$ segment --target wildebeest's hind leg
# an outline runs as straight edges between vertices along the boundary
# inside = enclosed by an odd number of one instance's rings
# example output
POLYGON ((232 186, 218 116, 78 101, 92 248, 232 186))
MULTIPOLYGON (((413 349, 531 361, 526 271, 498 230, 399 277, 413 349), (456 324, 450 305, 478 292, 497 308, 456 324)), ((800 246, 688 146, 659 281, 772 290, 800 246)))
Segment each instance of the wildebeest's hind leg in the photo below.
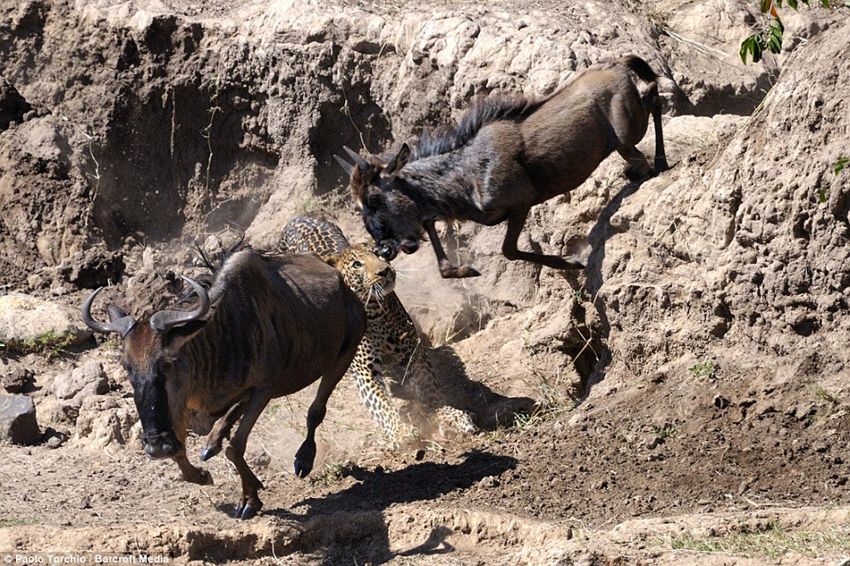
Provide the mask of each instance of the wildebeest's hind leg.
POLYGON ((249 435, 258 418, 270 400, 270 396, 255 391, 248 400, 241 421, 228 446, 225 451, 225 455, 236 467, 240 477, 242 486, 242 497, 236 507, 234 517, 244 519, 248 519, 254 516, 261 509, 262 505, 257 492, 264 487, 260 481, 249 468, 244 458, 248 435, 249 435))
POLYGON ((634 146, 621 146, 617 148, 618 153, 626 160, 628 164, 625 169, 625 174, 628 179, 635 182, 643 180, 653 176, 655 172, 646 156, 634 146))
POLYGON ((655 174, 660 173, 670 168, 666 159, 663 135, 660 97, 657 97, 655 106, 652 111, 653 116, 656 142, 655 149, 655 174))
POLYGON ((574 256, 565 259, 558 256, 519 251, 517 247, 517 242, 530 210, 527 206, 511 210, 508 217, 508 226, 502 248, 503 255, 510 260, 523 260, 544 265, 556 269, 582 269, 586 266, 585 262, 574 256))
POLYGON ((463 278, 479 276, 481 274, 476 269, 468 265, 455 266, 451 265, 439 239, 434 222, 434 220, 425 220, 422 225, 425 227, 437 258, 440 272, 443 278, 463 278))

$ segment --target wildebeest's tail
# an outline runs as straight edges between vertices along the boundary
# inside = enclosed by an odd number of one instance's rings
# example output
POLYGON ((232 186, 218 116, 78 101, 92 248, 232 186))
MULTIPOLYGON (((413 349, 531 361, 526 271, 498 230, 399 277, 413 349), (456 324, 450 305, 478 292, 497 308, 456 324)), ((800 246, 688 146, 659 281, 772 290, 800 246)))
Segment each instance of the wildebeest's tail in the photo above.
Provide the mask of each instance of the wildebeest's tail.
POLYGON ((648 83, 656 80, 658 76, 649 65, 647 62, 638 56, 630 55, 625 58, 625 65, 631 70, 642 80, 648 83))

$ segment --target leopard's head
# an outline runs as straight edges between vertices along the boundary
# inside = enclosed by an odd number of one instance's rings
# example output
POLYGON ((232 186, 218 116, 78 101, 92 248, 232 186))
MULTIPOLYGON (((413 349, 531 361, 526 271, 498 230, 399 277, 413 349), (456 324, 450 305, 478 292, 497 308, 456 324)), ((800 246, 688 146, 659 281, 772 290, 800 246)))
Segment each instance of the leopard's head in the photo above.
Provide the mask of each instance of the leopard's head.
POLYGON ((328 259, 328 262, 338 270, 349 287, 365 304, 374 299, 381 300, 394 289, 396 275, 394 269, 385 261, 376 255, 372 250, 372 246, 364 244, 357 244, 349 247, 339 254, 328 259))

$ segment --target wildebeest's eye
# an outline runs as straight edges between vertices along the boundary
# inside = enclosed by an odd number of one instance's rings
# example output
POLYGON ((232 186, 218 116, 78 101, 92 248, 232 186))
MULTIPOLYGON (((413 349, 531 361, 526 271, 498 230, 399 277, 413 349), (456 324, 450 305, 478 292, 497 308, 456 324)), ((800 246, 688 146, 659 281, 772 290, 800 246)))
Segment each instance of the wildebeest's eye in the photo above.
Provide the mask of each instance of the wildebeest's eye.
POLYGON ((352 268, 357 269, 358 269, 362 268, 363 264, 358 260, 354 260, 351 264, 352 268))

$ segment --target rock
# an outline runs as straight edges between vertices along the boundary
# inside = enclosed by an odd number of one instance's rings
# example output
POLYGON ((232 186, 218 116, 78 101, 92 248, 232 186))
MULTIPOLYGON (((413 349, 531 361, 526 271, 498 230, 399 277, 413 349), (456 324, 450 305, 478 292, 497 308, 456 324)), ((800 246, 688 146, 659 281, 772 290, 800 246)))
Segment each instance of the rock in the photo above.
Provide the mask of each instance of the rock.
POLYGON ((123 275, 125 265, 123 257, 119 252, 109 251, 103 246, 96 246, 84 250, 73 255, 62 262, 58 269, 59 274, 63 279, 79 288, 95 288, 112 284, 120 280, 123 275))
POLYGON ((96 395, 83 399, 78 418, 75 439, 85 439, 87 445, 94 449, 113 448, 137 443, 141 445, 140 427, 133 426, 138 420, 137 412, 132 400, 110 396, 96 395))
POLYGON ((9 393, 22 393, 26 392, 31 388, 33 381, 33 372, 17 361, 3 358, 5 359, 0 359, 0 386, 9 393))
POLYGON ((40 400, 37 407, 40 418, 43 422, 55 425, 73 426, 77 418, 79 411, 79 407, 51 396, 47 396, 40 400))
POLYGON ((34 444, 40 439, 41 435, 37 422, 35 406, 31 398, 23 395, 0 395, 0 442, 4 441, 21 445, 34 444))
POLYGON ((50 348, 61 344, 68 345, 79 345, 93 334, 83 323, 78 310, 53 301, 49 301, 21 293, 14 292, 0 297, 0 341, 13 350, 20 350, 50 348))
POLYGON ((60 374, 55 377, 52 386, 52 391, 58 399, 71 401, 72 405, 80 406, 86 397, 105 394, 109 389, 108 378, 101 363, 97 361, 91 361, 77 368, 68 374, 60 374))

